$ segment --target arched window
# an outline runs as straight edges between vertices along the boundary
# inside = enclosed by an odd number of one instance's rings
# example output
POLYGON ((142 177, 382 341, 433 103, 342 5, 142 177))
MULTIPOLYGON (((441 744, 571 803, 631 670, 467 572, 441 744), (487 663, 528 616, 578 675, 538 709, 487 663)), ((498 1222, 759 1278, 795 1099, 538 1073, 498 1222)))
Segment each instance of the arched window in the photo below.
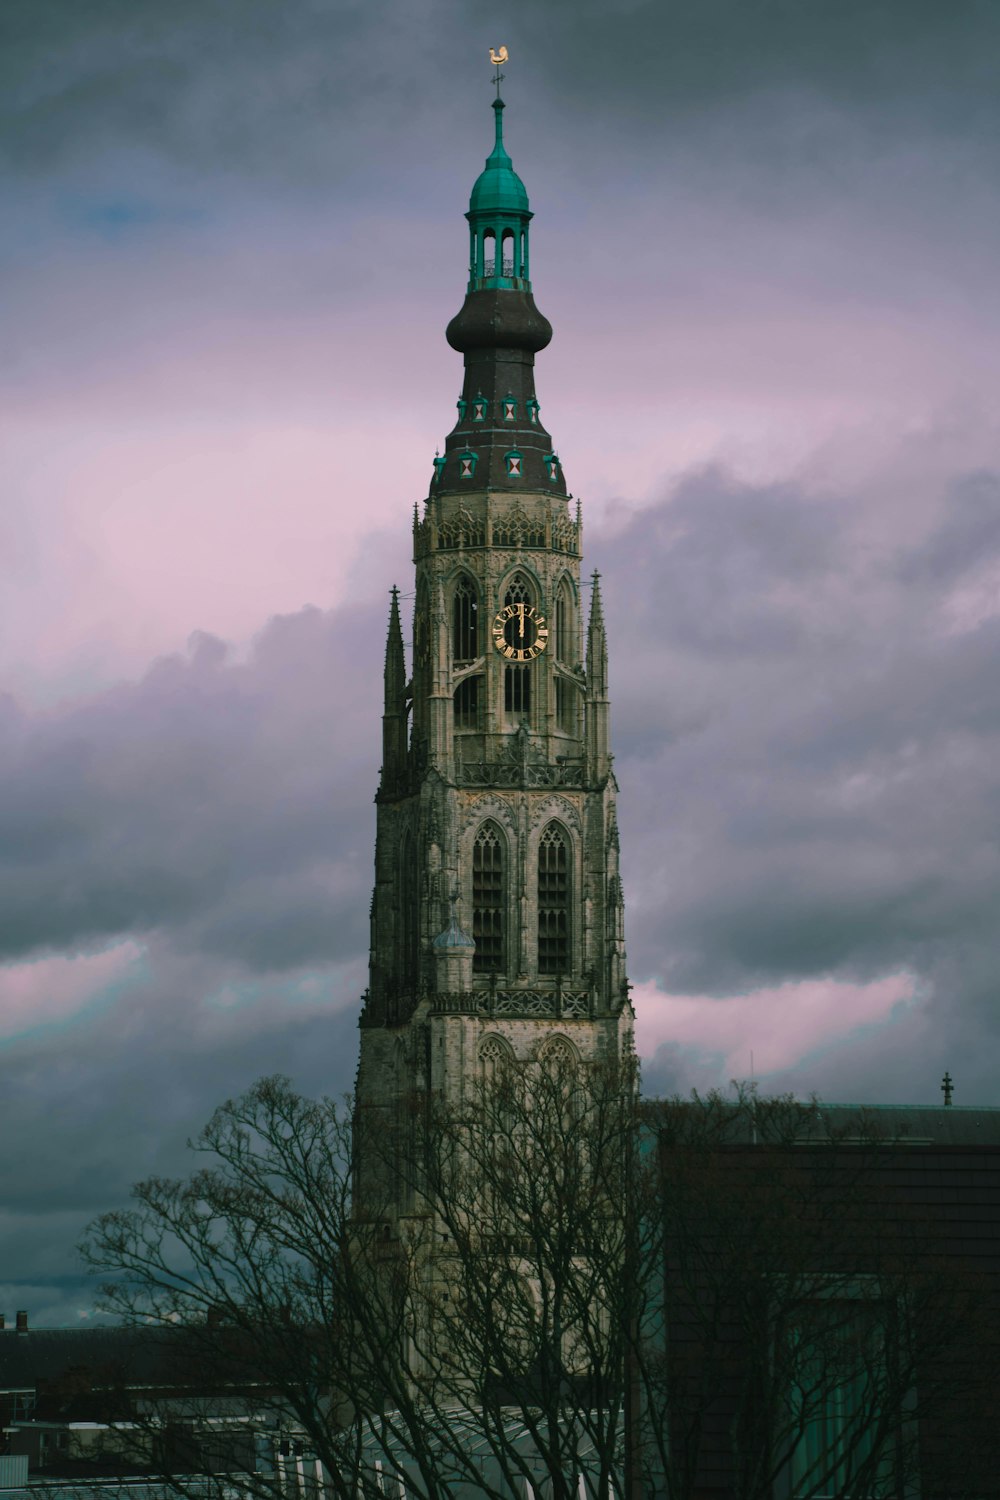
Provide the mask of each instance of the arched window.
POLYGON ((464 678, 458 685, 454 694, 454 728, 461 730, 477 730, 480 726, 480 706, 482 698, 481 685, 483 680, 480 674, 464 678))
POLYGON ((478 595, 472 580, 467 576, 462 576, 455 590, 453 609, 453 659, 457 662, 472 662, 479 656, 478 636, 478 595))
POLYGON ((513 232, 508 229, 503 231, 502 241, 501 274, 505 277, 513 277, 515 273, 514 257, 515 251, 515 241, 513 232))
POLYGON ((538 970, 540 974, 565 974, 569 968, 569 853, 567 837, 558 824, 552 822, 545 830, 539 843, 538 858, 538 970))
POLYGON ((576 734, 578 730, 578 691, 570 680, 558 675, 555 679, 555 704, 557 729, 566 734, 576 734))
POLYGON ((522 603, 532 604, 534 602, 533 593, 529 581, 521 572, 512 575, 505 593, 504 604, 508 605, 522 603))
POLYGON ((481 1078, 487 1084, 494 1082, 513 1063, 513 1054, 509 1045, 504 1039, 496 1035, 485 1037, 479 1048, 479 1062, 481 1078))
POLYGON ((493 277, 496 273, 496 235, 492 229, 487 229, 484 236, 483 271, 484 277, 493 277))
POLYGON ((579 1061, 579 1055, 571 1042, 565 1037, 556 1035, 544 1043, 538 1055, 541 1062, 549 1067, 569 1070, 575 1068, 579 1061))
POLYGON ((555 614, 555 660, 565 664, 571 664, 575 661, 574 620, 573 598, 564 578, 557 590, 555 614))
POLYGON ((474 957, 473 968, 480 972, 495 972, 506 968, 505 949, 503 837, 496 825, 488 822, 478 831, 473 848, 472 879, 474 957))

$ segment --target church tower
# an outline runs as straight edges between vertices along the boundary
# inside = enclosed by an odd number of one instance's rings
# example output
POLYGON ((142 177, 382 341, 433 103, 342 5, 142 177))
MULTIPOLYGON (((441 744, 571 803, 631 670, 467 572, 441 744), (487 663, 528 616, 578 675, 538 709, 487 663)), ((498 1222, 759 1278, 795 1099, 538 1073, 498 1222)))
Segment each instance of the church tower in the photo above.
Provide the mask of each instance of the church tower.
MULTIPOLYGON (((382 768, 378 796, 369 989, 364 999, 357 1091, 358 1120, 377 1133, 397 1131, 413 1100, 432 1095, 455 1100, 503 1057, 527 1063, 552 1050, 581 1063, 611 1062, 631 1050, 632 1014, 626 982, 615 782, 609 745, 608 655, 598 575, 581 590, 581 506, 568 495, 563 466, 542 420, 534 382, 534 356, 551 341, 551 325, 535 306, 530 277, 528 196, 503 142, 503 102, 497 94, 494 147, 472 191, 468 212, 470 259, 466 301, 447 327, 447 342, 464 356, 464 379, 455 424, 434 462, 428 497, 412 520, 416 585, 409 671, 397 590, 392 592, 385 660, 382 768)), ((362 1151, 357 1173, 360 1201, 372 1192, 362 1151)), ((406 1214, 405 1187, 390 1210, 406 1214)))

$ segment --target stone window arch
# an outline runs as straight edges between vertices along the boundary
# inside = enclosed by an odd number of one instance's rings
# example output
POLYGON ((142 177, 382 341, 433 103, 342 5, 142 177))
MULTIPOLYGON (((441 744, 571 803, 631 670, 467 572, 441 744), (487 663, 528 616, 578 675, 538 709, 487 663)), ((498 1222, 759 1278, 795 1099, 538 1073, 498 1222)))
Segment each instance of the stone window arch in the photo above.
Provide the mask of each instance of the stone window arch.
POLYGON ((537 902, 538 918, 537 951, 538 971, 540 975, 558 975, 568 973, 571 968, 571 870, 571 846, 569 836, 560 823, 553 821, 546 826, 539 841, 537 860, 537 902))
POLYGON ((537 1055, 539 1065, 553 1076, 569 1083, 574 1079, 581 1060, 578 1050, 568 1038, 560 1033, 549 1038, 539 1047, 537 1055))
POLYGON ((480 1075, 484 1083, 492 1083, 514 1064, 514 1056, 511 1046, 504 1038, 495 1033, 489 1035, 482 1040, 478 1050, 478 1056, 480 1075))
POLYGON ((556 594, 554 617, 554 654, 557 661, 566 665, 575 665, 577 656, 576 641, 576 614, 574 593, 568 578, 564 575, 559 582, 556 594))
POLYGON ((473 967, 475 971, 485 973, 506 970, 506 842, 503 832, 493 820, 484 823, 477 832, 472 849, 472 893, 474 954, 473 967))

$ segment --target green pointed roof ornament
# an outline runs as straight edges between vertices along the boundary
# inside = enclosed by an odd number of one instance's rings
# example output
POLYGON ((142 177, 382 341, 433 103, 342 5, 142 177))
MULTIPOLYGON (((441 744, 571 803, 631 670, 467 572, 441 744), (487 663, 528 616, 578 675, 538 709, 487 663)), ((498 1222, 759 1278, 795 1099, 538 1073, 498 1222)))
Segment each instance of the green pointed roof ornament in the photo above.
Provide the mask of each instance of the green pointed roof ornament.
POLYGON ((527 193, 523 183, 514 170, 512 161, 503 143, 502 114, 505 107, 499 91, 500 82, 504 75, 500 72, 501 65, 507 62, 509 54, 505 45, 497 51, 490 47, 490 58, 495 68, 496 97, 492 105, 495 116, 495 138, 494 149, 486 159, 485 167, 474 185, 470 199, 469 216, 507 214, 530 215, 527 193))
POLYGON ((484 169, 474 184, 470 198, 469 216, 490 215, 512 213, 520 216, 530 214, 527 191, 522 181, 513 168, 512 160, 504 146, 502 128, 502 113, 505 107, 503 100, 497 97, 492 106, 495 113, 495 144, 492 153, 487 157, 484 169))

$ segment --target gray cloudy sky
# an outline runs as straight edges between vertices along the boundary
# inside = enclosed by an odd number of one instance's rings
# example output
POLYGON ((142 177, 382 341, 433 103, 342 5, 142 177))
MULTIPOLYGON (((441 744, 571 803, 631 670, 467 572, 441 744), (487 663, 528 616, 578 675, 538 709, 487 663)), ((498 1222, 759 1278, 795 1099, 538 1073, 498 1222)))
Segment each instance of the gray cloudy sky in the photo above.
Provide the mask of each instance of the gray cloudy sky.
POLYGON ((488 46, 507 43, 507 144, 532 196, 535 295, 557 331, 538 364, 539 397, 586 518, 587 560, 605 575, 630 948, 647 1089, 686 1089, 756 1072, 766 1087, 931 1104, 947 1066, 963 1103, 999 1103, 996 939, 1000 906, 1000 314, 995 280, 1000 259, 1000 11, 992 1, 510 0, 500 20, 457 0, 7 0, 0 15, 0 162, 7 213, 0 228, 4 587, 0 592, 0 1120, 4 1141, 0 1308, 28 1307, 35 1322, 75 1321, 91 1302, 72 1252, 83 1225, 145 1173, 183 1169, 183 1144, 221 1098, 280 1068, 308 1092, 351 1087, 365 952, 379 740, 378 682, 389 584, 410 588, 409 520, 454 412, 461 367, 442 335, 464 292, 466 196, 491 142, 488 46))

